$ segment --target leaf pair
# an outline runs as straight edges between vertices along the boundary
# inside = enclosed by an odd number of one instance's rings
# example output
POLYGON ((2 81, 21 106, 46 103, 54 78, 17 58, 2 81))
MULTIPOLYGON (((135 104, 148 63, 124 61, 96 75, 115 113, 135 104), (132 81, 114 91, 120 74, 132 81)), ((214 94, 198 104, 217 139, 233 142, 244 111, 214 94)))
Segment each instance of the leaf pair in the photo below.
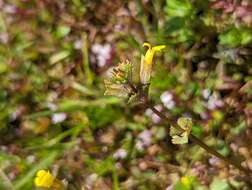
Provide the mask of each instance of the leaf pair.
POLYGON ((187 117, 182 117, 178 119, 177 123, 181 130, 179 130, 176 128, 172 126, 171 125, 170 131, 170 135, 172 138, 172 143, 175 144, 184 144, 188 143, 188 138, 190 134, 192 127, 192 119, 187 117))

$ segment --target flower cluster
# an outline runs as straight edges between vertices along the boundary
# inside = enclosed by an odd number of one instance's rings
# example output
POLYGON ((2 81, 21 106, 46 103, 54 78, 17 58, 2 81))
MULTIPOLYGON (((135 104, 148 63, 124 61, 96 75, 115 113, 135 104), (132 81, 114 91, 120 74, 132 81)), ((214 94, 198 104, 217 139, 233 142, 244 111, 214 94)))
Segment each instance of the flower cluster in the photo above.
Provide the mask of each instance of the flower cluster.
POLYGON ((133 75, 137 75, 139 76, 134 76, 135 78, 139 78, 142 86, 148 86, 150 82, 152 68, 153 62, 153 58, 155 54, 155 52, 160 51, 165 48, 165 45, 156 46, 152 47, 149 43, 144 43, 143 46, 148 48, 148 49, 145 55, 141 57, 140 73, 135 73, 135 70, 137 70, 130 61, 127 60, 124 62, 119 63, 117 67, 114 68, 112 72, 112 77, 108 80, 104 80, 106 89, 105 94, 106 95, 111 95, 124 98, 128 98, 129 99, 136 96, 138 94, 136 86, 138 86, 139 85, 134 82, 133 81, 133 75))
POLYGON ((164 91, 166 92, 162 93, 160 97, 161 101, 167 109, 172 110, 175 106, 176 102, 175 104, 174 98, 172 93, 168 91, 164 91))

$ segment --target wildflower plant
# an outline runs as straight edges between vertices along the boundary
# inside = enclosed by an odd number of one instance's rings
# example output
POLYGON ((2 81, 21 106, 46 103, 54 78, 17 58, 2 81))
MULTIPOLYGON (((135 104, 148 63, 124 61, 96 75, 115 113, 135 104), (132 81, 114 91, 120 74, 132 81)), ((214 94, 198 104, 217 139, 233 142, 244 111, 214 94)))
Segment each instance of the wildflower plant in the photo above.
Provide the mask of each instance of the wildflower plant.
POLYGON ((152 69, 153 61, 154 56, 157 51, 160 51, 166 47, 165 45, 161 45, 152 47, 150 43, 144 43, 143 46, 148 48, 146 54, 141 56, 140 73, 137 73, 138 69, 137 70, 138 64, 136 64, 137 66, 135 66, 128 60, 121 62, 113 69, 111 78, 108 80, 104 80, 106 90, 104 95, 110 95, 128 99, 128 102, 132 102, 136 100, 140 97, 139 96, 141 93, 143 96, 143 91, 148 91, 148 89, 150 82, 152 69), (137 79, 135 82, 134 78, 136 78, 140 79, 140 84, 139 84, 137 79))
POLYGON ((148 48, 146 54, 141 56, 140 73, 136 73, 132 63, 129 61, 122 62, 116 67, 113 69, 112 76, 109 80, 105 80, 105 86, 106 88, 105 95, 111 95, 119 97, 126 98, 129 100, 133 97, 138 97, 133 100, 143 104, 148 108, 152 110, 152 112, 159 116, 163 120, 169 122, 171 140, 173 144, 184 144, 188 143, 189 139, 213 155, 224 161, 229 165, 232 165, 249 176, 252 173, 246 169, 238 162, 227 158, 206 144, 200 139, 191 133, 193 125, 192 119, 187 117, 181 117, 177 119, 176 123, 173 118, 168 117, 153 106, 151 100, 148 96, 149 87, 151 82, 151 77, 153 61, 154 56, 157 51, 161 51, 166 47, 165 45, 153 46, 153 47, 148 43, 144 43, 143 46, 148 48), (134 82, 132 79, 135 75, 139 76, 140 80, 140 84, 134 82))
POLYGON ((194 184, 192 176, 208 189, 247 189, 251 188, 252 154, 251 149, 252 111, 252 0, 207 0, 201 1, 185 0, 131 1, 85 1, 75 0, 73 1, 28 1, 0 1, 0 75, 1 79, 0 92, 0 190, 56 189, 58 184, 62 183, 55 174, 47 170, 40 171, 33 177, 34 171, 49 167, 58 168, 59 175, 69 180, 68 185, 63 182, 66 189, 186 189, 203 189, 194 184), (107 72, 119 57, 129 57, 115 65, 110 78, 105 81, 106 95, 119 97, 128 104, 122 104, 120 99, 113 97, 103 97, 104 89, 100 83, 107 72), (144 43, 141 53, 136 51, 144 38, 157 42, 154 44, 144 43))

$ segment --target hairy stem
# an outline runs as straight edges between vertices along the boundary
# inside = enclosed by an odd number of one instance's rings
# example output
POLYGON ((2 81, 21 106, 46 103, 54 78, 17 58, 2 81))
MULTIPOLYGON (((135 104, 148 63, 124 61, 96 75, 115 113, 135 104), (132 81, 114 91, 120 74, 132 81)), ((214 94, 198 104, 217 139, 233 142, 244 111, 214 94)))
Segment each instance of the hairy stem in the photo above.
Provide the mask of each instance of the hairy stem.
MULTIPOLYGON (((239 163, 234 160, 229 159, 222 155, 212 148, 210 147, 198 138, 192 134, 190 134, 189 139, 193 142, 200 146, 200 147, 204 149, 209 153, 217 157, 225 162, 226 164, 231 165, 243 172, 248 176, 246 177, 252 176, 252 172, 249 170, 241 166, 240 163, 239 163)), ((156 109, 156 108, 151 105, 148 105, 149 108, 162 119, 166 121, 167 121, 175 127, 180 129, 178 130, 184 130, 178 126, 161 112, 156 109)))

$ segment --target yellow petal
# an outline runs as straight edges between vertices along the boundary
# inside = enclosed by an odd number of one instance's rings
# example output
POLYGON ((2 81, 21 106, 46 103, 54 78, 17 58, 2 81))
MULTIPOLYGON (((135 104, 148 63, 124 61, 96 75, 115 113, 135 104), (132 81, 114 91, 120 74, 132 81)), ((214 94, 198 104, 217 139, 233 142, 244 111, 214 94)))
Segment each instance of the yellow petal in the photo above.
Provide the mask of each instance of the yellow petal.
POLYGON ((153 49, 152 47, 153 51, 160 51, 166 47, 165 45, 160 45, 158 46, 154 46, 153 49))
POLYGON ((39 178, 37 176, 34 181, 35 185, 37 186, 41 186, 41 183, 39 178))
POLYGON ((145 58, 141 58, 140 75, 140 80, 142 84, 148 84, 150 81, 152 68, 153 60, 154 55, 156 51, 159 51, 165 48, 166 47, 165 45, 161 45, 152 47, 150 43, 145 42, 143 45, 144 47, 148 47, 148 49, 144 57, 145 58))
POLYGON ((141 60, 140 73, 140 80, 142 84, 148 84, 150 80, 151 76, 152 65, 150 61, 150 64, 146 59, 146 55, 145 58, 142 54, 141 60))
POLYGON ((36 176, 41 177, 47 174, 47 171, 43 170, 39 170, 36 174, 36 176))
POLYGON ((144 44, 143 42, 143 47, 148 47, 149 50, 151 48, 151 44, 147 42, 145 42, 144 44))
POLYGON ((152 64, 152 62, 154 55, 155 52, 151 49, 148 49, 145 55, 145 63, 148 64, 152 64))
POLYGON ((151 46, 149 43, 144 43, 143 46, 146 47, 144 46, 148 47, 148 49, 145 55, 145 63, 148 64, 152 64, 154 55, 156 51, 160 51, 166 47, 165 45, 161 45, 152 47, 151 46))

